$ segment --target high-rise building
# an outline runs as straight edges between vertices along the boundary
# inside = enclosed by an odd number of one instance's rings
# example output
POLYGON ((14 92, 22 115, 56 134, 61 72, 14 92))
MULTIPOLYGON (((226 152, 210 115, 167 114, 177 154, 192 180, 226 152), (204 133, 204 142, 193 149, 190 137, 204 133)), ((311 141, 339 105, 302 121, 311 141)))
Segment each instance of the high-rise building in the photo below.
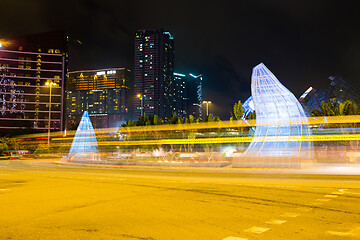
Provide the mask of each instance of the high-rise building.
POLYGON ((15 37, 7 37, 0 40, 0 132, 7 132, 12 129, 22 129, 29 128, 39 130, 51 129, 52 130, 64 130, 64 110, 63 106, 64 94, 64 87, 67 68, 67 37, 65 33, 61 31, 53 31, 44 33, 15 37))
POLYGON ((80 121, 84 111, 88 111, 90 117, 95 128, 101 128, 118 127, 127 120, 131 119, 132 102, 131 85, 131 77, 130 70, 125 68, 109 68, 107 69, 89 70, 73 71, 68 73, 68 81, 66 95, 66 105, 67 129, 74 129, 80 121))
POLYGON ((171 34, 161 29, 154 29, 150 30, 140 30, 135 33, 134 56, 134 93, 133 97, 134 101, 134 120, 138 120, 144 112, 149 115, 153 115, 155 114, 162 118, 168 117, 173 110, 174 97, 173 92, 174 88, 173 84, 174 60, 174 40, 171 34))
POLYGON ((174 72, 174 105, 173 110, 176 114, 185 116, 186 115, 193 115, 195 118, 202 117, 202 104, 201 106, 202 100, 202 75, 195 75, 191 73, 187 74, 178 73, 174 72))

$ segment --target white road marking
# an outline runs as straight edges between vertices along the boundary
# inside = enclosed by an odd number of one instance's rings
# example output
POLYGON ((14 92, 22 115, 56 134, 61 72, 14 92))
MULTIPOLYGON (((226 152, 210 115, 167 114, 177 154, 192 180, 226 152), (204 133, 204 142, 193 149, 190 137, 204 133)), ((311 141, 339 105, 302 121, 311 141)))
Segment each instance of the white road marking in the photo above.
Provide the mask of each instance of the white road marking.
POLYGON ((298 216, 301 214, 295 213, 285 213, 280 216, 285 217, 293 217, 293 218, 298 216))
POLYGON ((266 221, 266 223, 270 224, 274 224, 278 225, 288 222, 286 220, 276 219, 271 219, 270 221, 266 221))
POLYGON ((345 193, 341 192, 332 192, 332 194, 334 194, 341 195, 345 193))
POLYGON ((272 228, 266 228, 254 226, 250 228, 243 231, 253 233, 260 234, 267 231, 271 229, 272 228))
POLYGON ((359 237, 360 235, 360 227, 357 227, 347 232, 330 231, 327 231, 328 234, 339 236, 348 236, 352 237, 350 236, 359 237))
POLYGON ((324 203, 318 202, 314 202, 309 204, 308 205, 312 206, 321 205, 324 203))
POLYGON ((351 194, 360 195, 360 193, 355 192, 347 191, 349 189, 342 189, 338 190, 341 191, 342 195, 344 193, 351 194))
POLYGON ((323 202, 327 202, 331 200, 332 199, 316 199, 316 201, 323 202))
POLYGON ((327 231, 328 234, 339 236, 349 236, 354 235, 352 233, 348 232, 343 232, 331 231, 327 231))
POLYGON ((225 240, 248 240, 248 238, 243 238, 230 236, 229 237, 222 239, 225 240))
POLYGON ((324 197, 331 198, 335 198, 339 196, 335 195, 325 195, 324 197))
POLYGON ((313 208, 309 207, 298 207, 300 208, 296 208, 299 210, 304 212, 308 212, 313 208))

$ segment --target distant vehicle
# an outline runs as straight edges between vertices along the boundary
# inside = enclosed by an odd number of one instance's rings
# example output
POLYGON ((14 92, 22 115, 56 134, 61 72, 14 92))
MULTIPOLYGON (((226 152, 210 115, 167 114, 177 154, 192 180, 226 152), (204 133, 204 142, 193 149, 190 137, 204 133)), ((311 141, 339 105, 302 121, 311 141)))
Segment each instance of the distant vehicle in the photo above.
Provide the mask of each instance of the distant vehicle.
POLYGON ((6 150, 8 151, 3 151, 3 154, 6 156, 10 156, 10 159, 17 159, 21 157, 23 157, 23 155, 28 154, 29 154, 29 151, 27 150, 6 150))

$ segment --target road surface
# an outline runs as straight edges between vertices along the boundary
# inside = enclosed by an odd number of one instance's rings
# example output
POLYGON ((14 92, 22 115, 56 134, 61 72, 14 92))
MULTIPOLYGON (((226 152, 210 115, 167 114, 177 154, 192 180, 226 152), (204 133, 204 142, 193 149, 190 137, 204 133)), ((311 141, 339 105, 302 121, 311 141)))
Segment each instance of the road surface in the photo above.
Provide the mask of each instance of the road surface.
POLYGON ((352 176, 295 174, 207 172, 200 169, 192 170, 157 168, 139 168, 117 167, 100 168, 71 166, 56 164, 50 161, 31 161, 11 160, 0 162, 0 239, 94 239, 163 240, 177 239, 186 240, 198 240, 289 239, 360 239, 360 176, 352 176))

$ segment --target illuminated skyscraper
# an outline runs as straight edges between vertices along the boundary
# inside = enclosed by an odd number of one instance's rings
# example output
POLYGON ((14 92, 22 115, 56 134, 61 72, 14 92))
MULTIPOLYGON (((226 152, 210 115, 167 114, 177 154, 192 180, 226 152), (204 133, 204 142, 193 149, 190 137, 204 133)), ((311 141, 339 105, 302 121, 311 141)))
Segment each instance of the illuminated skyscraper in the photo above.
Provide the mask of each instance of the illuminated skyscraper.
POLYGON ((176 114, 185 116, 192 115, 196 118, 201 117, 202 109, 202 75, 195 75, 191 73, 190 74, 174 73, 174 106, 173 110, 176 114))
POLYGON ((85 110, 86 112, 87 110, 95 128, 99 128, 118 127, 127 120, 131 119, 132 96, 131 91, 131 77, 130 70, 125 68, 108 68, 110 69, 87 70, 75 71, 69 72, 68 77, 66 100, 67 129, 74 129, 79 122, 85 110))
POLYGON ((64 88, 66 74, 67 52, 67 37, 65 33, 61 31, 54 31, 45 33, 0 39, 1 44, 0 51, 0 131, 4 132, 14 129, 21 129, 30 128, 38 130, 48 130, 49 116, 50 115, 50 130, 63 130, 65 125, 63 119, 63 112, 64 88), (49 112, 49 104, 51 101, 51 115, 49 112), (45 84, 50 82, 54 83, 50 85, 45 84))
POLYGON ((142 113, 153 115, 155 114, 162 118, 168 117, 173 110, 174 106, 174 87, 173 83, 174 61, 174 40, 171 34, 161 29, 153 29, 149 30, 140 30, 135 34, 134 65, 134 119, 137 120, 140 118, 142 113))

